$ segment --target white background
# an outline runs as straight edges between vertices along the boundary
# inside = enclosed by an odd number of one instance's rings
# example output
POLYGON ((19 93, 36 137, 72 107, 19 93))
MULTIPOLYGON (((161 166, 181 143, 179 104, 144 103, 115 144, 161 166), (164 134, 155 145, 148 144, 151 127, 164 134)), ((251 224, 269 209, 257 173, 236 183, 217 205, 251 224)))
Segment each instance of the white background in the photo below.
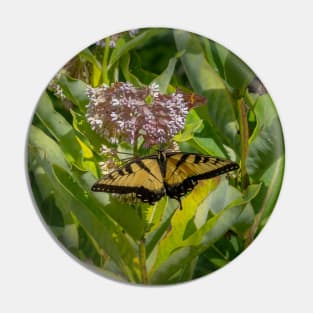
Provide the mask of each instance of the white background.
POLYGON ((0 10, 1 54, 0 58, 1 100, 0 124, 1 130, 1 195, 0 236, 1 240, 0 307, 1 312, 196 312, 273 312, 278 310, 286 312, 313 312, 312 267, 313 208, 312 201, 312 63, 312 9, 309 5, 310 1, 181 1, 56 1, 11 1, 2 1, 0 10), (110 281, 87 270, 66 254, 50 236, 38 217, 28 192, 25 176, 25 156, 24 151, 27 131, 37 100, 49 81, 61 66, 79 51, 100 38, 121 31, 145 26, 162 26, 178 28, 196 32, 219 42, 241 57, 256 72, 271 94, 280 115, 286 140, 286 168, 284 184, 275 210, 269 222, 257 240, 239 257, 221 270, 207 277, 188 283, 171 287, 145 288, 126 285, 110 281))

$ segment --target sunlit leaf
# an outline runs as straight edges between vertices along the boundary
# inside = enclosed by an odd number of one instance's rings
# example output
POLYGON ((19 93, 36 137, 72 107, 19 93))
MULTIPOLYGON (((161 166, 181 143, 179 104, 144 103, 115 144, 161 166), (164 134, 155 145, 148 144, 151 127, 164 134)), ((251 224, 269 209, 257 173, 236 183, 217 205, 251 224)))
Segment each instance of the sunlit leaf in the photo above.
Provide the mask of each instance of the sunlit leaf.
POLYGON ((82 112, 86 112, 86 106, 89 102, 89 97, 88 99, 86 91, 87 87, 87 84, 80 80, 72 78, 63 74, 59 78, 58 82, 67 98, 71 100, 75 105, 77 105, 82 112))
POLYGON ((281 125, 276 111, 272 101, 269 95, 266 94, 257 98, 254 110, 257 121, 257 125, 250 139, 250 144, 248 148, 248 153, 246 165, 249 176, 256 180, 260 178, 265 171, 280 157, 284 154, 284 145, 281 125))
POLYGON ((238 130, 239 128, 234 109, 234 100, 225 85, 223 81, 207 61, 204 50, 198 37, 195 35, 181 31, 174 31, 175 42, 179 50, 184 50, 184 54, 180 57, 188 78, 195 92, 199 94, 207 97, 207 109, 209 113, 209 120, 208 120, 218 133, 223 142, 231 147, 237 152, 239 153, 239 143, 238 130))
POLYGON ((190 262, 200 253, 209 247, 225 233, 236 221, 243 209, 244 204, 245 204, 255 197, 259 191, 259 186, 249 186, 247 193, 238 199, 230 203, 220 212, 212 218, 207 221, 202 227, 189 237, 166 258, 161 262, 157 262, 152 273, 152 281, 156 284, 168 283, 172 275, 179 271, 181 271, 182 267, 190 262))
POLYGON ((152 37, 160 34, 160 30, 158 29, 151 29, 143 32, 138 35, 124 44, 118 47, 118 49, 114 49, 114 50, 111 56, 108 66, 109 69, 114 65, 116 61, 129 51, 137 47, 141 44, 145 43, 148 39, 152 38, 152 37))

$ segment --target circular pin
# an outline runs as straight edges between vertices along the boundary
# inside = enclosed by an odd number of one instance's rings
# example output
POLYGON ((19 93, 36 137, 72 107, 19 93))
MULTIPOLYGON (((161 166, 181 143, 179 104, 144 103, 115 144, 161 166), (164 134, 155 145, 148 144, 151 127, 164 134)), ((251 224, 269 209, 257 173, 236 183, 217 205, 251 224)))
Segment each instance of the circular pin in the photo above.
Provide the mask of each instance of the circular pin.
POLYGON ((237 56, 225 47, 210 39, 183 30, 162 28, 147 28, 126 31, 99 40, 80 52, 59 69, 39 98, 28 133, 27 152, 29 184, 38 211, 51 234, 62 247, 88 268, 107 278, 130 284, 153 285, 178 284, 208 275, 230 262, 251 244, 266 224, 273 210, 281 187, 284 170, 284 141, 279 117, 271 96, 256 74, 237 56))

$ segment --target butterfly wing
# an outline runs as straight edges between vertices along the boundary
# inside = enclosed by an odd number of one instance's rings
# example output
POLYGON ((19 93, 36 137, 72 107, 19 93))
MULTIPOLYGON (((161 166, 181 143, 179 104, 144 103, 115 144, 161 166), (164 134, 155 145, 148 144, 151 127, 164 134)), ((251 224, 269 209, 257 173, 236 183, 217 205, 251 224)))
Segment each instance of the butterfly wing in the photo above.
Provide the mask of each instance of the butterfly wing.
POLYGON ((108 174, 103 177, 92 186, 92 191, 93 191, 124 194, 133 193, 143 202, 148 202, 152 204, 164 196, 165 192, 163 181, 159 165, 157 160, 157 156, 152 155, 148 157, 135 159, 108 174))
POLYGON ((166 191, 168 196, 179 200, 184 195, 193 189, 199 180, 211 178, 239 168, 238 164, 229 160, 227 160, 211 156, 191 153, 169 152, 166 156, 166 173, 164 178, 166 191))

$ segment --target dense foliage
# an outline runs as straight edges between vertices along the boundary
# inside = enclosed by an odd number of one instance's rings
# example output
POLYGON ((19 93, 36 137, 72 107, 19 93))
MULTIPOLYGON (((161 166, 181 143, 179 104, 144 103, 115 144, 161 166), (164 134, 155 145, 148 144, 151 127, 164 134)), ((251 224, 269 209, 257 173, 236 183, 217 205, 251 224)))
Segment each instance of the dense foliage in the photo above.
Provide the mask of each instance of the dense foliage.
MULTIPOLYGON (((135 33, 125 32, 99 42, 82 51, 64 66, 41 96, 29 131, 28 154, 30 184, 41 215, 53 233, 72 254, 105 276, 118 280, 146 284, 171 284, 190 280, 210 273, 220 268, 236 257, 251 243, 268 220, 278 196, 282 181, 284 165, 284 144, 279 118, 269 95, 254 73, 236 56, 220 45, 197 35, 177 30, 163 29, 142 29, 135 33), (110 142, 91 129, 86 117, 87 106, 90 101, 86 91, 88 87, 98 87, 104 83, 108 85, 120 81, 129 82, 135 86, 146 86, 156 82, 164 94, 178 90, 204 96, 207 104, 191 109, 187 116, 184 129, 174 137, 181 151, 208 154, 234 160, 240 164, 240 171, 201 182, 190 194, 183 198, 183 211, 177 210, 177 200, 164 198, 154 205, 125 202, 106 193, 94 193, 90 189, 94 182, 102 175, 99 163, 107 158, 101 151, 102 144, 113 146, 110 142)), ((131 149, 129 144, 121 142, 115 146, 123 151, 131 149)), ((148 152, 139 149, 138 153, 148 152)))

